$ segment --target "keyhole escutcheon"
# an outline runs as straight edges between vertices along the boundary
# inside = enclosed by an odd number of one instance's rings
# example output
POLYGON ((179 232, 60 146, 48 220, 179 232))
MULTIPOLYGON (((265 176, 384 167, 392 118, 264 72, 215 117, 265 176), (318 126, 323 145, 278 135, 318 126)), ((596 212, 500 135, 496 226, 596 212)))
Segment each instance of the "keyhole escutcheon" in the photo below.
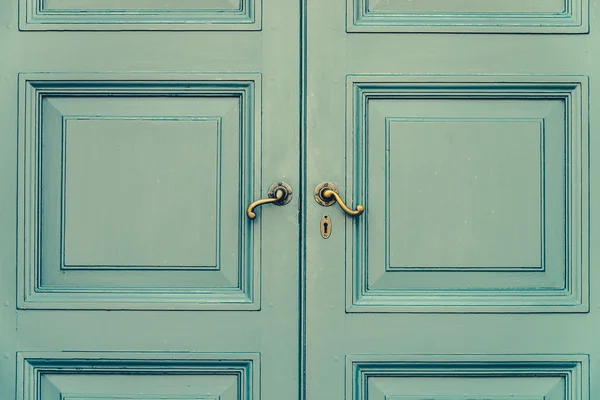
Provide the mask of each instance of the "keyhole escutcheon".
POLYGON ((324 239, 326 239, 330 237, 332 229, 332 225, 331 220, 329 215, 324 215, 321 220, 320 227, 321 234, 324 239))

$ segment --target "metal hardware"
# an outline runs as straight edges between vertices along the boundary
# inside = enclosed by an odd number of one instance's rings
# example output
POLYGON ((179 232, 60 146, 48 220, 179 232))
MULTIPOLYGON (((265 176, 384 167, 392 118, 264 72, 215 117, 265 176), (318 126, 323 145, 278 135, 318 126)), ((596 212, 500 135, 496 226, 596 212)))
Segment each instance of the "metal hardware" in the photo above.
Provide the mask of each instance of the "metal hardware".
POLYGON ((365 208, 361 205, 357 205, 356 210, 350 209, 344 202, 339 195, 339 191, 335 185, 331 183, 326 182, 318 185, 315 190, 314 195, 317 203, 323 206, 330 206, 337 202, 342 209, 345 213, 351 216, 358 216, 365 212, 365 208))
POLYGON ((246 211, 247 217, 252 220, 256 218, 256 214, 254 211, 255 208, 265 204, 273 204, 277 206, 282 206, 287 204, 291 201, 292 197, 292 189, 287 183, 281 182, 277 182, 272 185, 269 189, 267 194, 269 198, 260 199, 252 202, 248 207, 246 211))
POLYGON ((319 204, 326 207, 333 205, 336 202, 334 197, 326 198, 323 197, 322 192, 328 189, 330 189, 339 194, 338 189, 335 184, 330 183, 326 182, 318 185, 314 192, 315 201, 319 204))
POLYGON ((330 219, 329 215, 324 215, 321 220, 320 227, 321 234, 324 239, 328 239, 329 238, 331 234, 332 228, 331 217, 330 219))

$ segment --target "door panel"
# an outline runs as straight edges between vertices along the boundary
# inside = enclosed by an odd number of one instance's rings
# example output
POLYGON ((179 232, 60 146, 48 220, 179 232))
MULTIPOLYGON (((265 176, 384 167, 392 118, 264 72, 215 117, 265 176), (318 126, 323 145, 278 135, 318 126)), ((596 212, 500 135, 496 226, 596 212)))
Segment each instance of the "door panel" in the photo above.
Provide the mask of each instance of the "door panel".
POLYGON ((503 399, 507 398, 527 400, 540 399, 580 399, 588 391, 587 382, 588 367, 586 357, 543 356, 537 355, 529 358, 510 356, 499 357, 461 356, 402 356, 382 356, 378 357, 350 356, 347 361, 348 373, 348 393, 356 388, 356 399, 369 399, 420 400, 424 398, 443 399, 503 399), (350 383, 357 382, 355 387, 350 383))
POLYGON ((102 31, 111 30, 164 30, 168 31, 177 30, 191 31, 204 30, 227 30, 252 31, 261 30, 261 0, 207 0, 197 1, 189 0, 170 2, 154 0, 112 0, 97 2, 90 0, 19 0, 19 29, 24 30, 52 30, 63 31, 98 30, 102 31))
POLYGON ((585 244, 588 240, 588 202, 584 191, 588 180, 587 159, 587 79, 583 77, 460 77, 425 77, 421 78, 355 75, 348 78, 347 170, 351 172, 346 187, 370 205, 367 219, 358 218, 348 233, 347 276, 347 312, 443 311, 486 312, 586 312, 588 308, 588 269, 585 244))
POLYGON ((210 354, 190 356, 190 354, 171 354, 167 357, 154 354, 106 353, 26 353, 19 357, 19 380, 25 383, 19 388, 18 397, 54 400, 70 399, 79 400, 119 400, 164 398, 164 393, 173 393, 169 399, 186 400, 215 399, 230 400, 258 398, 260 394, 259 373, 259 358, 257 354, 210 354), (140 395, 140 388, 144 388, 144 393, 140 395))
POLYGON ((350 1, 307 3, 307 167, 307 185, 311 190, 324 181, 335 184, 349 206, 365 205, 365 213, 351 218, 336 206, 326 208, 307 198, 306 325, 307 398, 367 400, 380 399, 553 399, 586 400, 598 398, 600 310, 593 299, 600 286, 594 266, 597 261, 597 220, 594 215, 597 167, 594 134, 598 58, 591 51, 598 39, 595 30, 597 2, 590 2, 590 31, 587 35, 587 4, 570 3, 565 10, 579 20, 549 10, 559 3, 350 1), (324 214, 330 216, 331 236, 323 240, 318 227, 324 214), (539 24, 530 22, 544 13, 549 17, 539 24))
POLYGON ((220 399, 298 398, 299 357, 298 288, 298 233, 299 27, 298 4, 285 1, 179 2, 176 11, 154 2, 118 2, 24 1, 19 4, 34 13, 19 22, 18 2, 0 2, 0 171, 0 326, 0 398, 24 400, 155 399, 220 399), (249 202, 266 196, 271 183, 282 181, 294 188, 294 200, 283 208, 271 205, 259 208, 254 222, 244 216, 249 202))
POLYGON ((421 1, 399 0, 346 0, 347 6, 347 32, 431 32, 435 33, 452 32, 460 33, 471 32, 506 33, 585 33, 589 31, 588 16, 589 0, 552 0, 541 2, 533 0, 504 0, 487 1, 465 0, 429 0, 421 1))
POLYGON ((438 1, 354 0, 324 2, 254 1, 124 1, 22 0, 0 3, 0 103, 0 219, 0 389, 2 398, 22 400, 298 399, 305 381, 305 399, 394 400, 518 399, 591 400, 599 395, 600 309, 594 296, 600 281, 593 267, 597 257, 596 174, 594 134, 597 67, 596 0, 475 2, 467 0, 438 1), (364 215, 349 217, 336 205, 325 209, 307 196, 320 182, 334 183, 349 206, 366 205, 364 215), (245 218, 245 206, 265 196, 272 182, 289 182, 297 198, 285 207, 262 205, 254 222, 245 218), (320 233, 325 219, 329 235, 320 233))
POLYGON ((58 74, 22 75, 21 162, 19 248, 22 249, 20 308, 215 309, 259 309, 261 231, 239 211, 261 190, 256 182, 262 168, 260 153, 260 75, 211 75, 129 76, 109 74, 82 76, 58 74), (143 84, 130 80, 144 78, 143 84), (170 97, 158 97, 167 92, 170 97))

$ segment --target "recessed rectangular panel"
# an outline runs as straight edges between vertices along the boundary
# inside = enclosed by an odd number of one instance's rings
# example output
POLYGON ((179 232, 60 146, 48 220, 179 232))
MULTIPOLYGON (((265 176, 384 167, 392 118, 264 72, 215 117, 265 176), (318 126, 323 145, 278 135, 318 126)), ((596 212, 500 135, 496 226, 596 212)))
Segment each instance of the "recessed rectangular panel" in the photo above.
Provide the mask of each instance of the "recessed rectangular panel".
POLYGON ((19 400, 183 400, 251 400, 258 399, 260 375, 260 355, 253 353, 207 354, 203 353, 84 353, 54 352, 32 353, 18 353, 20 362, 17 396, 19 400))
POLYGON ((566 3, 570 3, 570 0, 547 0, 542 2, 534 0, 488 0, 484 1, 476 0, 421 0, 417 1, 405 0, 365 0, 369 11, 382 12, 402 12, 425 13, 456 13, 460 11, 472 13, 504 13, 517 11, 521 13, 557 13, 564 12, 566 3))
POLYGON ((493 32, 504 33, 513 32, 528 33, 579 33, 588 32, 588 0, 549 0, 545 1, 525 0, 489 0, 485 1, 469 0, 425 0, 421 1, 401 0, 347 0, 347 32, 493 32))
POLYGON ((260 225, 252 224, 243 213, 245 205, 258 196, 261 162, 255 151, 260 148, 259 115, 259 76, 251 74, 236 76, 206 75, 200 76, 174 75, 166 81, 164 76, 145 76, 141 84, 138 75, 95 74, 84 76, 42 74, 22 76, 20 150, 21 174, 19 248, 23 248, 20 308, 174 309, 257 309, 260 244, 260 225))
POLYGON ((346 392, 352 400, 506 400, 540 400, 544 399, 561 400, 589 400, 589 386, 588 381, 589 359, 587 355, 506 355, 502 356, 486 355, 441 356, 421 355, 404 356, 388 355, 351 355, 347 357, 346 392))
MULTIPOLYGON (((62 400, 164 400, 164 397, 160 395, 155 396, 151 395, 145 395, 112 395, 109 397, 104 397, 93 395, 78 395, 70 396, 72 395, 63 396, 62 400)), ((168 400, 221 400, 220 396, 216 395, 170 395, 168 400)))
POLYGON ((207 30, 261 30, 261 0, 179 0, 167 2, 158 0, 106 0, 102 1, 84 0, 20 0, 20 30, 186 30, 190 31, 207 30))
POLYGON ((585 121, 587 79, 577 77, 463 77, 367 76, 349 76, 347 151, 347 198, 349 202, 366 203, 366 218, 357 220, 347 228, 347 311, 355 312, 585 312, 588 308, 587 256, 580 257, 587 241, 587 230, 578 228, 587 224, 586 170, 587 136, 585 121))
POLYGON ((425 377, 421 376, 415 377, 384 377, 372 377, 368 383, 368 391, 367 400, 483 400, 543 400, 547 398, 559 400, 568 400, 564 395, 566 388, 566 379, 562 377, 491 377, 425 377), (380 396, 379 392, 392 393, 392 395, 380 396), (546 395, 555 397, 544 397, 546 395), (514 395, 516 391, 518 395, 514 395))
POLYGON ((217 268, 220 206, 220 126, 218 120, 128 118, 86 119, 77 118, 65 120, 64 143, 65 150, 63 199, 64 227, 64 267, 84 266, 88 267, 179 266, 217 268))
POLYGON ((167 2, 163 0, 105 0, 101 1, 83 0, 43 0, 43 9, 56 11, 67 10, 75 10, 79 9, 109 11, 115 12, 122 11, 145 10, 194 10, 198 9, 209 10, 232 11, 241 10, 244 4, 243 0, 179 0, 167 2))
POLYGON ((543 268, 543 228, 542 223, 543 205, 542 182, 543 120, 429 119, 414 120, 391 119, 388 123, 388 161, 386 182, 389 192, 386 207, 390 210, 387 218, 388 234, 389 269, 416 268, 539 268, 543 268))

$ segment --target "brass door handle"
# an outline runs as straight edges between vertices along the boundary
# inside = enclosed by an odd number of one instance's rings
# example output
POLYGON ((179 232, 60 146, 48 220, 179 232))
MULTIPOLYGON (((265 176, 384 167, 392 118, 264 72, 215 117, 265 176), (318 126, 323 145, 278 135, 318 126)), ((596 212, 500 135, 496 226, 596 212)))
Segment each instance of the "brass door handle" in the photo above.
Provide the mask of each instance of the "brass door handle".
POLYGON ((365 207, 361 205, 357 205, 356 210, 350 209, 345 203, 340 196, 337 188, 334 184, 330 183, 320 183, 316 188, 314 193, 316 202, 323 206, 330 206, 337 202, 338 204, 347 215, 354 216, 358 216, 364 213, 365 207))
POLYGON ((254 209, 262 205, 267 204, 273 204, 278 206, 282 206, 287 204, 291 201, 292 197, 292 188, 287 184, 283 182, 277 182, 272 185, 269 189, 267 198, 259 199, 254 201, 247 207, 246 212, 247 217, 251 220, 256 219, 256 214, 254 211, 254 209))

